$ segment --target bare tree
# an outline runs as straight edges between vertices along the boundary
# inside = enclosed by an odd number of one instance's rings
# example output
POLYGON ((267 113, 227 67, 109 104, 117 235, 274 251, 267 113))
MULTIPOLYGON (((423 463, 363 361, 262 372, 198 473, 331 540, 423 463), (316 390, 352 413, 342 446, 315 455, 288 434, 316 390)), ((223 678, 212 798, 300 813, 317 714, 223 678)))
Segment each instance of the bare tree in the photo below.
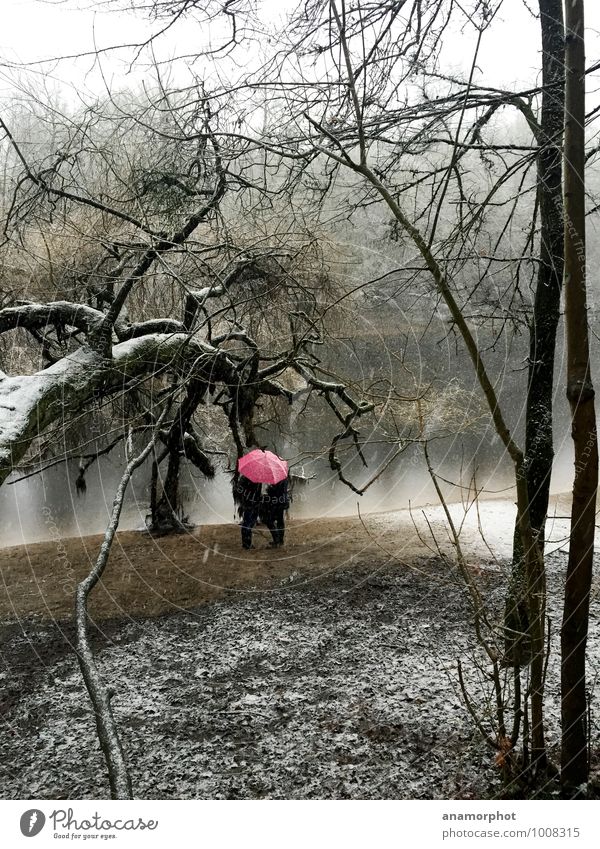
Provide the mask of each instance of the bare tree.
MULTIPOLYGON (((290 402, 290 392, 277 379, 290 370, 323 398, 338 397, 343 406, 352 398, 342 383, 324 383, 317 346, 323 344, 314 294, 323 284, 312 283, 304 255, 310 256, 311 235, 288 214, 286 222, 273 206, 290 207, 286 191, 270 192, 258 178, 251 182, 252 157, 244 140, 220 144, 209 128, 213 117, 206 97, 190 114, 188 101, 165 106, 165 95, 161 88, 148 103, 107 104, 105 113, 90 125, 76 116, 65 116, 64 150, 41 151, 41 163, 31 164, 8 125, 1 125, 16 156, 13 198, 7 206, 7 248, 34 252, 32 232, 45 241, 52 257, 52 235, 58 215, 62 228, 85 229, 86 251, 61 260, 71 276, 62 287, 74 300, 20 300, 2 310, 0 332, 29 333, 31 349, 41 349, 47 358, 41 371, 5 379, 0 389, 11 401, 0 408, 12 427, 4 429, 3 477, 23 459, 29 448, 52 427, 64 427, 94 405, 121 397, 121 434, 99 449, 102 454, 121 443, 131 428, 148 428, 153 394, 169 392, 178 399, 173 418, 160 433, 156 467, 166 460, 167 468, 161 494, 154 489, 152 523, 158 531, 181 527, 178 498, 180 460, 185 458, 210 478, 215 469, 202 443, 197 418, 204 410, 219 410, 237 456, 258 440, 255 415, 264 397, 290 402), (200 130, 190 142, 167 137, 167 119, 177 126, 187 122, 200 130), (91 210, 101 217, 81 220, 81 210, 91 210), (277 301, 285 310, 266 320, 277 301)), ((345 436, 337 435, 336 445, 354 432, 344 412, 336 411, 345 436)), ((351 419, 373 410, 373 404, 351 401, 351 419)), ((86 454, 78 478, 78 487, 85 487, 85 472, 99 451, 86 454)), ((48 271, 58 285, 57 263, 52 261, 48 271)))
MULTIPOLYGON (((543 553, 553 458, 553 409, 554 361, 563 273, 562 158, 564 95, 564 26, 561 0, 539 0, 542 49, 542 99, 539 122, 524 101, 521 105, 539 145, 537 192, 536 204, 539 211, 539 263, 530 323, 525 435, 525 469, 529 494, 532 529, 543 553)), ((507 658, 518 665, 529 660, 530 648, 526 644, 528 628, 527 589, 520 533, 516 527, 511 583, 506 602, 507 658)), ((543 597, 545 590, 542 585, 539 590, 543 597)))
MULTIPOLYGON (((327 52, 334 80, 325 95, 317 85, 312 98, 307 94, 302 105, 293 103, 292 114, 302 114, 306 129, 300 137, 314 152, 359 177, 387 207, 400 231, 413 245, 447 309, 455 332, 461 337, 489 410, 490 420, 513 466, 518 508, 517 525, 520 545, 524 558, 527 589, 528 635, 531 647, 531 712, 532 764, 538 769, 546 764, 543 710, 545 637, 544 574, 543 550, 532 523, 525 451, 515 441, 488 368, 451 272, 452 262, 447 251, 454 241, 440 234, 442 214, 453 174, 471 145, 480 143, 482 129, 504 103, 520 100, 504 92, 483 93, 472 83, 481 38, 493 19, 497 7, 486 6, 480 10, 480 18, 469 18, 476 28, 476 46, 470 77, 457 94, 431 102, 429 98, 413 109, 394 106, 401 99, 400 88, 413 72, 418 74, 427 51, 431 51, 450 23, 437 6, 427 10, 427 19, 418 17, 423 10, 418 2, 413 6, 414 20, 408 12, 409 24, 398 50, 389 52, 397 16, 407 3, 390 9, 381 3, 367 9, 349 7, 344 1, 332 0, 325 6, 320 4, 311 7, 305 38, 311 46, 317 39, 317 31, 328 47, 319 44, 318 53, 327 52), (402 188, 395 184, 396 164, 400 155, 416 147, 437 120, 449 124, 450 161, 432 178, 431 199, 416 221, 402 203, 402 188), (462 138, 467 112, 483 104, 488 107, 467 132, 467 143, 462 138), (406 139, 406 129, 414 121, 417 128, 412 138, 406 139)), ((281 144, 290 156, 300 142, 294 139, 281 144)), ((456 230, 471 231, 472 225, 461 216, 456 230)), ((488 195, 488 202, 502 183, 502 179, 488 195)), ((485 204, 471 216, 478 220, 485 204)), ((453 244, 465 245, 462 234, 453 244)))
POLYGON ((590 364, 587 307, 585 188, 585 52, 583 0, 566 3, 566 16, 565 177, 565 307, 567 343, 567 395, 571 408, 575 462, 569 555, 561 636, 561 667, 562 721, 561 782, 570 793, 577 793, 588 780, 589 768, 587 719, 586 654, 594 546, 596 503, 598 483, 598 452, 594 392, 590 364))

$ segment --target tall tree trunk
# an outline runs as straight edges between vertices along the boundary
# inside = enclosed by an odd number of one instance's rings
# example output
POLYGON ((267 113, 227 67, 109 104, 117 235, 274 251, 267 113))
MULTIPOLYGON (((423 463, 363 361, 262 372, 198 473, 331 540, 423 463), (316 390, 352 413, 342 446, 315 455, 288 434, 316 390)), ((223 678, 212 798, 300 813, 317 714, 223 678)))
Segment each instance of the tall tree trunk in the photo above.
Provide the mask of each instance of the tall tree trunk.
POLYGON ((566 72, 565 135, 565 303, 567 350, 567 395, 571 408, 575 463, 569 554, 561 635, 561 693, 562 729, 561 782, 569 791, 587 782, 588 775, 586 680, 585 658, 589 616, 589 600, 592 576, 596 502, 598 478, 598 457, 594 395, 590 366, 586 293, 585 187, 585 69, 584 0, 570 0, 565 5, 566 40, 565 59, 566 72))
MULTIPOLYGON (((564 113, 564 26, 562 0, 539 0, 541 30, 543 95, 538 140, 540 151, 538 157, 538 198, 540 222, 540 260, 530 330, 528 386, 526 406, 525 463, 532 529, 543 556, 553 457, 553 410, 554 362, 564 264, 564 221, 562 211, 562 152, 564 113)), ((531 649, 528 631, 527 589, 521 536, 517 525, 515 529, 511 583, 506 605, 507 659, 519 666, 530 659, 531 649)))

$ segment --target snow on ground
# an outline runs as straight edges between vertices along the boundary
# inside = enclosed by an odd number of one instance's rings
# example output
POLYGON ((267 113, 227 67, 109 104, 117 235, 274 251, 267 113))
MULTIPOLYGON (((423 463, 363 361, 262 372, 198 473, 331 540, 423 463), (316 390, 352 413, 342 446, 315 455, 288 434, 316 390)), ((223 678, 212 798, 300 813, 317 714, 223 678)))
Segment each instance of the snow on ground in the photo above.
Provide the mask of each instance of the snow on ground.
MULTIPOLYGON (((168 616, 102 622, 94 640, 102 673, 117 689, 114 705, 132 773, 136 797, 143 798, 495 798, 501 790, 493 755, 475 732, 458 690, 457 660, 461 658, 472 697, 485 714, 490 687, 474 667, 474 640, 464 592, 449 564, 424 548, 404 566, 401 541, 390 558, 382 549, 355 557, 352 564, 325 576, 292 574, 269 591, 233 596, 168 616)), ((74 637, 71 625, 33 620, 5 626, 2 677, 0 785, 4 798, 107 798, 108 792, 104 765, 95 735, 93 716, 69 642, 74 637)), ((500 616, 506 583, 513 508, 509 503, 485 502, 479 508, 487 544, 501 553, 494 559, 479 534, 477 520, 469 516, 464 538, 487 600, 500 616)), ((549 608, 554 652, 547 676, 548 739, 554 748, 558 740, 559 681, 556 654, 565 555, 559 551, 548 557, 549 608)), ((590 684, 594 693, 600 664, 599 603, 597 584, 591 608, 590 684)), ((396 513, 368 517, 369 532, 389 543, 384 531, 402 519, 396 513)), ((425 508, 431 528, 442 530, 442 515, 438 508, 425 508)), ((597 766, 600 732, 595 718, 591 735, 597 766)), ((417 520, 424 539, 427 522, 417 520)), ((556 521, 554 538, 565 531, 556 521)))
MULTIPOLYGON (((469 652, 461 592, 439 580, 435 564, 421 563, 419 574, 393 570, 373 576, 366 570, 347 571, 323 582, 295 589, 292 580, 279 592, 235 602, 221 602, 185 614, 109 627, 98 645, 103 675, 118 685, 115 704, 138 796, 145 798, 364 798, 469 796, 476 793, 481 763, 489 764, 490 756, 475 740, 455 686, 456 658, 469 652)), ((26 690, 6 716, 0 771, 3 793, 10 797, 101 797, 107 794, 105 776, 94 735, 93 719, 75 661, 53 626, 28 632, 44 663, 33 670, 13 664, 11 685, 26 690)), ((16 631, 5 654, 25 658, 32 648, 16 631)))

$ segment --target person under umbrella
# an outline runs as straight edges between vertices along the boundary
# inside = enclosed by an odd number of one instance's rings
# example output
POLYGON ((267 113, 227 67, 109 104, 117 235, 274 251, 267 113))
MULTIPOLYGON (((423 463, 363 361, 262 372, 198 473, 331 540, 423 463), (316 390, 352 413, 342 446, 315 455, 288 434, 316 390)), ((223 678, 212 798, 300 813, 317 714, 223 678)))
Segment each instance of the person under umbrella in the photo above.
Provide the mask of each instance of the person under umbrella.
POLYGON ((242 518, 242 547, 252 548, 252 531, 265 506, 261 494, 261 485, 266 484, 270 487, 285 483, 283 495, 278 491, 275 498, 283 500, 273 503, 273 495, 265 493, 265 498, 269 497, 268 521, 264 522, 272 531, 274 545, 278 545, 279 541, 283 542, 283 509, 277 510, 275 523, 273 523, 271 508, 288 503, 287 488, 288 463, 272 452, 262 449, 254 449, 239 459, 237 468, 238 476, 234 484, 234 499, 238 507, 238 511, 242 518))

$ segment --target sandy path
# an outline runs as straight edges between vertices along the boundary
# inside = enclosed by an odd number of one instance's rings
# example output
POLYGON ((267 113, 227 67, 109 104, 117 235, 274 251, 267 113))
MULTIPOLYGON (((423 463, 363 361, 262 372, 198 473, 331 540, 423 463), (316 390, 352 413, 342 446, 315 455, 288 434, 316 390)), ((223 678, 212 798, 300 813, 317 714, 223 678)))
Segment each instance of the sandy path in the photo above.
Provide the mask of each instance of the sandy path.
MULTIPOLYGON (((155 615, 187 608, 228 595, 239 597, 254 589, 267 589, 288 576, 319 577, 353 566, 380 568, 388 563, 407 563, 418 557, 438 554, 431 537, 432 531, 444 551, 452 551, 442 508, 431 505, 411 512, 406 510, 352 517, 290 521, 284 550, 268 549, 268 532, 260 527, 255 534, 256 550, 242 551, 239 541, 239 528, 233 524, 205 526, 183 535, 155 538, 141 532, 125 531, 118 534, 102 586, 95 592, 90 610, 97 619, 131 615, 155 615)), ((45 619, 70 618, 75 586, 92 565, 102 538, 98 536, 54 540, 0 550, 0 620, 8 622, 32 615, 45 619)), ((459 503, 451 506, 454 521, 461 530, 462 543, 475 568, 491 568, 510 557, 515 508, 511 500, 489 500, 467 511, 459 503)), ((548 522, 552 549, 559 548, 568 528, 565 518, 548 522)), ((553 514, 566 515, 567 507, 562 501, 554 500, 553 514)))

